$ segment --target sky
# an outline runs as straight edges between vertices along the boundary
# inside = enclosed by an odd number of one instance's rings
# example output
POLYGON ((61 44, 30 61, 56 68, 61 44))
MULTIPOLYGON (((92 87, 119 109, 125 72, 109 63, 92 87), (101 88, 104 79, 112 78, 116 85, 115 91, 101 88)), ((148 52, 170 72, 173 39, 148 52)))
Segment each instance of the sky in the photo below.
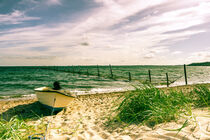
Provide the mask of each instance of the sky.
POLYGON ((118 0, 0 0, 0 66, 20 65, 21 66, 36 65, 106 65, 110 64, 115 65, 175 65, 188 64, 194 62, 199 62, 210 61, 210 0, 118 0))

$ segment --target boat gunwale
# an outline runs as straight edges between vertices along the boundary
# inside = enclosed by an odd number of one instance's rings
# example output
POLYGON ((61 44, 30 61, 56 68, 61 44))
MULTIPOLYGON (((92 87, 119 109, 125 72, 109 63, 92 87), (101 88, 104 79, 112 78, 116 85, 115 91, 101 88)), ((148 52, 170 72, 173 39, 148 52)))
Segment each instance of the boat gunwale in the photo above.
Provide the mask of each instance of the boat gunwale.
POLYGON ((51 89, 53 90, 42 90, 44 91, 34 89, 35 92, 53 92, 64 95, 65 96, 66 96, 70 97, 75 98, 74 96, 66 94, 60 91, 55 90, 51 89))

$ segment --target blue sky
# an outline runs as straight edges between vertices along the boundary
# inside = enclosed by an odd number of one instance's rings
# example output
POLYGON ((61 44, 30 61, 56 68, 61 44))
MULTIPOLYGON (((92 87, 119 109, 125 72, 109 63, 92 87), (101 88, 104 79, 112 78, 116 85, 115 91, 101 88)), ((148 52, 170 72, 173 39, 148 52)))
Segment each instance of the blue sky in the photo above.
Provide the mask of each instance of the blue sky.
POLYGON ((135 64, 144 65, 171 65, 195 62, 210 61, 210 0, 151 0, 147 1, 143 0, 0 0, 0 65, 96 65, 94 64, 105 65, 109 64, 118 65, 131 65, 135 64))

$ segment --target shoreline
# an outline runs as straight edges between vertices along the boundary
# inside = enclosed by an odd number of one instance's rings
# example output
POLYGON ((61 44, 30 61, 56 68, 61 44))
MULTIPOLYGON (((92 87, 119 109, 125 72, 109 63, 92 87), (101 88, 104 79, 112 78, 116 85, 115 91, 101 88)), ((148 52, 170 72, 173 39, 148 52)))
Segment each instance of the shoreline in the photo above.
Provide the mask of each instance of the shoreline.
MULTIPOLYGON (((108 94, 123 93, 128 92, 134 90, 135 90, 135 88, 131 88, 131 87, 126 89, 125 87, 124 89, 120 88, 107 89, 99 88, 94 88, 91 90, 87 92, 88 91, 71 90, 70 91, 70 92, 75 93, 79 96, 88 95, 104 94, 108 94)), ((15 96, 20 94, 18 94, 11 96, 0 96, 1 97, 3 98, 0 98, 0 103, 1 101, 24 100, 34 99, 36 98, 36 94, 35 93, 33 94, 27 94, 21 95, 17 97, 15 96)), ((183 85, 175 85, 167 87, 166 85, 162 86, 155 86, 156 88, 163 89, 170 89, 168 88, 173 89, 182 88, 193 87, 197 85, 210 85, 210 82, 206 82, 208 83, 202 83, 183 85)), ((142 85, 144 84, 140 85, 140 86, 144 86, 142 85)))
MULTIPOLYGON (((0 99, 0 103, 2 101, 8 101, 21 100, 21 99, 24 100, 35 99, 36 97, 36 95, 34 94, 29 94, 27 95, 22 95, 19 97, 12 97, 10 96, 4 97, 0 99)), ((0 97, 2 97, 1 95, 0 97)))

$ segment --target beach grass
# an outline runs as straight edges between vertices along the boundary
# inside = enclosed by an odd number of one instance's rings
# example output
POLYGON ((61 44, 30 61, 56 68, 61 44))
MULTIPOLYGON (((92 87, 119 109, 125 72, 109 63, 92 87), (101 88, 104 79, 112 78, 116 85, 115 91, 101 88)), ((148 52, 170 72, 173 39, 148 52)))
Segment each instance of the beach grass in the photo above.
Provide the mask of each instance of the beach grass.
POLYGON ((209 107, 210 99, 210 92, 209 87, 203 85, 199 85, 195 86, 191 92, 187 92, 180 90, 171 90, 173 89, 165 90, 156 88, 150 85, 146 85, 142 87, 136 87, 136 89, 125 94, 120 97, 122 101, 114 111, 116 115, 110 119, 107 124, 109 125, 113 125, 113 123, 130 124, 137 124, 141 123, 152 127, 159 123, 169 122, 173 120, 178 120, 182 116, 190 115, 192 107, 209 107))
POLYGON ((21 119, 16 116, 12 117, 9 121, 7 121, 2 118, 0 120, 0 139, 4 139, 19 140, 26 139, 28 138, 24 135, 28 134, 27 135, 32 132, 35 132, 34 128, 35 127, 31 125, 27 125, 24 120, 21 119))
POLYGON ((45 116, 49 116, 50 115, 50 111, 42 107, 38 102, 33 102, 35 103, 20 105, 16 106, 12 108, 6 109, 8 110, 0 114, 0 140, 8 139, 9 140, 21 140, 28 139, 28 136, 35 134, 41 134, 45 132, 46 128, 46 122, 45 122, 43 117, 45 116))
POLYGON ((203 85, 198 85, 200 86, 195 86, 197 87, 192 90, 194 91, 191 91, 191 97, 193 104, 194 102, 195 107, 206 107, 210 105, 210 90, 207 86, 203 85))
POLYGON ((46 128, 46 123, 45 125, 44 121, 39 121, 41 122, 37 125, 34 125, 30 123, 29 122, 31 121, 27 121, 23 119, 18 116, 13 116, 9 121, 2 118, 0 118, 0 140, 27 140, 28 138, 28 136, 35 134, 42 134, 44 133, 46 128))

